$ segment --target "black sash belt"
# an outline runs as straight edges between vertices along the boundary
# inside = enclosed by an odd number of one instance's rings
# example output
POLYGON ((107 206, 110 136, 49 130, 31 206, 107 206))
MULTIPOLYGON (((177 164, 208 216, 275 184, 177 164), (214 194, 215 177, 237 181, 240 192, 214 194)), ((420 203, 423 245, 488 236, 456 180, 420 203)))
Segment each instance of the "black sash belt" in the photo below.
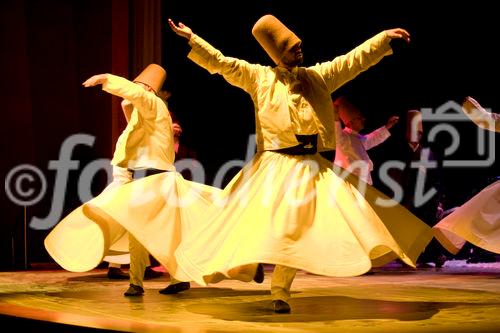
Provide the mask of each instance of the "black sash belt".
POLYGON ((274 152, 290 155, 300 155, 315 154, 317 151, 317 134, 311 135, 299 135, 295 135, 299 143, 299 145, 291 147, 281 149, 277 150, 274 150, 274 152))
POLYGON ((166 172, 166 170, 162 170, 151 168, 147 168, 149 169, 128 169, 128 171, 132 172, 133 176, 133 179, 138 179, 153 175, 158 174, 164 172, 166 172))

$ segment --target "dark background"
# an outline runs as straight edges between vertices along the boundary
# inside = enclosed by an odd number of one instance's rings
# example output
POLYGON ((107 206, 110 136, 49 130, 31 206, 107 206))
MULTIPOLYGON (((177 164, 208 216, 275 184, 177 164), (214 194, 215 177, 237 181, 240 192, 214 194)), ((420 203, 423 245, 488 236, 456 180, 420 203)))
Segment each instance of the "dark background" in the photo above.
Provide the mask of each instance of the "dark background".
MULTIPOLYGON (((220 1, 203 4, 185 1, 160 1, 163 26, 161 38, 161 61, 168 73, 166 88, 173 93, 168 104, 182 122, 184 143, 195 150, 206 172, 206 184, 212 184, 214 176, 221 166, 229 160, 245 158, 248 140, 255 128, 252 102, 246 93, 194 64, 186 57, 189 50, 186 40, 174 34, 167 26, 167 17, 184 23, 225 54, 255 63, 271 65, 271 61, 252 36, 251 29, 257 18, 268 13, 275 15, 303 40, 304 66, 329 60, 348 51, 382 30, 398 27, 406 28, 411 34, 412 43, 395 45, 395 53, 344 86, 333 95, 345 94, 367 117, 366 132, 379 127, 393 114, 403 117, 408 109, 435 108, 450 100, 460 103, 469 94, 494 111, 500 112, 498 92, 498 56, 494 49, 500 28, 494 5, 486 1, 475 1, 468 4, 422 1, 410 3, 391 2, 375 3, 310 1, 302 2, 256 0, 252 1, 220 1)), ((117 56, 112 42, 124 35, 131 46, 137 42, 127 29, 115 30, 116 10, 123 10, 133 17, 136 0, 116 0, 88 1, 35 0, 31 1, 3 1, 1 7, 1 62, 3 75, 1 92, 4 103, 2 129, 2 172, 3 178, 15 166, 26 163, 33 164, 45 173, 49 186, 46 196, 36 205, 25 209, 10 202, 3 191, 2 200, 0 268, 22 267, 24 263, 23 221, 34 216, 46 217, 50 208, 55 174, 48 166, 49 161, 58 159, 60 145, 70 134, 83 133, 95 136, 96 140, 92 147, 76 147, 72 159, 80 161, 79 168, 70 172, 64 204, 64 215, 81 204, 76 192, 79 174, 86 165, 97 158, 110 158, 116 139, 109 130, 115 120, 110 112, 113 100, 109 95, 80 87, 81 83, 91 75, 106 72, 132 76, 133 70, 116 72, 116 61, 134 61, 133 49, 117 56)), ((443 183, 450 198, 449 206, 460 204, 500 174, 499 164, 497 160, 489 168, 455 168, 446 170, 443 183)), ((390 140, 369 152, 376 168, 385 161, 399 158, 398 148, 404 137, 405 123, 394 126, 390 140)), ((471 123, 456 124, 461 136, 461 145, 455 156, 473 160, 477 127, 471 123)), ((43 247, 43 239, 50 230, 37 231, 27 229, 29 262, 51 261, 43 247)), ((95 195, 107 184, 104 175, 98 174, 93 185, 95 195)), ((446 146, 449 137, 438 137, 440 146, 446 146)), ((226 181, 239 170, 234 169, 226 176, 226 181)))

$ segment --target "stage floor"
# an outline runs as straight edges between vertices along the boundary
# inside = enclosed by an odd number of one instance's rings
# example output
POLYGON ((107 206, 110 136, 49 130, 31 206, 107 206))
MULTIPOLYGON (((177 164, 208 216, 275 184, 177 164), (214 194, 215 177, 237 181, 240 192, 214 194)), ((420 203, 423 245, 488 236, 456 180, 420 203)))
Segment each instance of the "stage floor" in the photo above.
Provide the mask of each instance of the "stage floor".
POLYGON ((292 287, 293 296, 289 302, 293 311, 289 314, 274 314, 270 309, 270 280, 273 267, 267 265, 265 281, 261 284, 224 281, 207 288, 192 284, 192 290, 176 295, 162 295, 157 292, 168 284, 168 275, 157 279, 145 281, 145 296, 136 298, 124 297, 123 292, 128 288, 128 280, 107 280, 105 268, 85 273, 71 273, 60 269, 7 272, 0 272, 0 315, 4 320, 15 320, 21 325, 23 318, 31 319, 31 331, 67 332, 104 330, 145 332, 353 332, 500 332, 500 263, 467 265, 460 261, 448 262, 445 267, 413 270, 395 265, 374 269, 374 274, 348 278, 335 278, 312 275, 299 271, 292 287), (59 323, 56 330, 45 323, 59 323))

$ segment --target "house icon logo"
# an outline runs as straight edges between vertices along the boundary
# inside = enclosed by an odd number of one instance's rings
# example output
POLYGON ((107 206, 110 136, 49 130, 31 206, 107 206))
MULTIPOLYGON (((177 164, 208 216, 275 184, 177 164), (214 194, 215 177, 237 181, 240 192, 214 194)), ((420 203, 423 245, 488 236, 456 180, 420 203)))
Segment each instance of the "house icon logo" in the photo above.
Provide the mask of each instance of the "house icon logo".
MULTIPOLYGON (((429 108, 422 108, 422 121, 428 124, 429 130, 425 130, 427 134, 426 138, 428 142, 436 142, 438 135, 447 135, 451 138, 450 143, 444 150, 442 167, 490 167, 495 161, 495 134, 494 130, 488 131, 476 126, 476 135, 472 137, 468 135, 465 137, 461 136, 456 125, 461 122, 466 122, 471 123, 471 120, 462 109, 462 106, 454 101, 448 101, 435 109, 429 108), (454 159, 453 157, 462 143, 467 143, 468 146, 475 141, 475 145, 470 153, 475 158, 467 159, 454 159)), ((494 129, 494 124, 490 122, 486 128, 494 129)), ((490 108, 485 110, 490 113, 490 108)))

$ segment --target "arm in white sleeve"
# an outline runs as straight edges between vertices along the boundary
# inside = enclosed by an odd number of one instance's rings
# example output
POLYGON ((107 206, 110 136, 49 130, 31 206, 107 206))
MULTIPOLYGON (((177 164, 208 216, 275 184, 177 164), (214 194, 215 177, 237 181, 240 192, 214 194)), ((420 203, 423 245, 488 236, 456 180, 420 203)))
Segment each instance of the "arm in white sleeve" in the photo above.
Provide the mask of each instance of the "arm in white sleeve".
POLYGON ((468 96, 462 106, 464 113, 479 127, 488 130, 493 131, 500 132, 500 114, 492 113, 487 111, 474 99, 468 96))
POLYGON ((365 140, 362 141, 365 149, 368 150, 380 144, 389 138, 391 134, 389 130, 384 126, 381 127, 366 135, 365 136, 365 140))
POLYGON ((102 84, 102 89, 112 94, 123 98, 131 102, 134 106, 144 118, 152 118, 156 117, 157 105, 159 103, 163 103, 163 101, 153 93, 146 90, 140 86, 124 78, 110 74, 108 74, 108 79, 102 84))
POLYGON ((207 42, 197 35, 193 35, 188 42, 191 48, 191 50, 187 57, 200 66, 207 70, 212 74, 216 73, 222 75, 229 83, 242 89, 251 94, 255 90, 258 83, 258 68, 261 66, 251 64, 243 60, 225 56, 218 50, 213 47, 207 42))
POLYGON ((324 79, 330 92, 333 92, 347 82, 351 80, 361 73, 379 62, 385 56, 392 54, 392 49, 390 45, 391 38, 383 31, 363 43, 346 54, 336 57, 331 61, 322 63, 317 65, 312 68, 320 73, 324 79))

